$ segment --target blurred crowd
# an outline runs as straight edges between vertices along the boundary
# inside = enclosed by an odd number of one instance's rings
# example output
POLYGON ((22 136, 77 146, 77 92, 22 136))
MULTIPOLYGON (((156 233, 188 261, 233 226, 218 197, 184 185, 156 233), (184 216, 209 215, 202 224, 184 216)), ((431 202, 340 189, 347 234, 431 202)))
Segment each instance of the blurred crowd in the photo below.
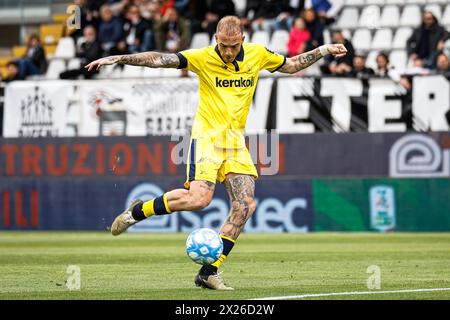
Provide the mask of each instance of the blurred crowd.
MULTIPOLYGON (((410 86, 409 77, 418 74, 440 73, 450 75, 449 55, 444 44, 450 37, 450 33, 440 25, 435 16, 429 11, 424 11, 422 24, 416 28, 407 42, 407 50, 410 63, 408 69, 399 71, 390 66, 388 53, 380 52, 376 58, 377 66, 376 70, 366 67, 366 54, 355 51, 350 40, 346 39, 341 31, 333 29, 333 23, 338 15, 343 4, 343 0, 247 0, 245 10, 239 14, 245 30, 250 35, 259 29, 272 33, 277 30, 285 30, 289 32, 289 39, 286 44, 288 56, 298 55, 324 44, 324 29, 330 29, 333 43, 342 43, 348 48, 348 54, 338 60, 328 55, 320 67, 321 74, 340 76, 367 77, 374 75, 390 77, 406 87, 410 86)), ((177 52, 189 48, 192 37, 195 33, 206 32, 212 38, 218 22, 223 17, 229 15, 238 15, 233 0, 75 0, 74 4, 81 8, 81 28, 70 34, 76 44, 76 56, 81 59, 82 66, 103 56, 151 51, 177 52)), ((37 35, 29 36, 25 57, 8 63, 8 81, 24 79, 28 76, 45 73, 47 63, 44 50, 37 35)), ((60 77, 64 79, 74 79, 79 77, 90 78, 94 76, 96 71, 88 72, 83 68, 64 71, 60 77)))

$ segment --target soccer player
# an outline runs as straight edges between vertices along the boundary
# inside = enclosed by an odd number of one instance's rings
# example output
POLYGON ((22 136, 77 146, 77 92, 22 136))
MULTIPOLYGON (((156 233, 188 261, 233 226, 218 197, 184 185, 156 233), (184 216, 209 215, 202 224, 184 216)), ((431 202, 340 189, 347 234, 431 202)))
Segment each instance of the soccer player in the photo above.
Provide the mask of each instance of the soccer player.
POLYGON ((244 226, 255 210, 255 181, 258 175, 245 144, 244 133, 247 116, 258 79, 258 73, 262 70, 292 74, 306 68, 328 54, 338 57, 344 56, 347 51, 343 44, 329 44, 290 58, 271 52, 259 44, 245 43, 240 20, 234 16, 226 16, 219 21, 216 32, 217 45, 174 53, 145 52, 136 54, 105 57, 85 66, 89 70, 116 63, 155 68, 175 68, 188 70, 197 74, 199 79, 200 101, 192 129, 185 188, 173 190, 147 202, 137 199, 122 213, 113 222, 111 229, 112 235, 118 235, 134 224, 154 215, 164 215, 179 211, 196 211, 207 207, 213 198, 216 180, 225 185, 231 202, 231 211, 219 230, 224 246, 223 253, 219 260, 212 264, 201 267, 194 281, 197 286, 220 290, 230 290, 234 289, 225 284, 218 272, 219 267, 229 254, 244 226))

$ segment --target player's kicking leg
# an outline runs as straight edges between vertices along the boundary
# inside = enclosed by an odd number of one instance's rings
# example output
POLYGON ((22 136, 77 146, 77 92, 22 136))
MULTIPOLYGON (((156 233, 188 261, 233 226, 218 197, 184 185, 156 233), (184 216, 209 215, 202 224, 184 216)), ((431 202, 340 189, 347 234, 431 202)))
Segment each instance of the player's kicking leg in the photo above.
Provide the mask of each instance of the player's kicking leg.
POLYGON ((111 227, 111 233, 116 236, 122 233, 131 226, 153 215, 160 215, 169 214, 175 211, 195 211, 200 210, 208 206, 212 199, 214 193, 215 185, 214 183, 207 181, 191 181, 189 190, 181 189, 177 189, 166 193, 161 196, 146 202, 139 200, 135 200, 126 210, 116 217, 111 227))
POLYGON ((223 280, 218 273, 218 268, 228 255, 232 249, 245 224, 254 212, 256 207, 256 203, 254 198, 255 186, 255 180, 253 176, 240 174, 227 174, 225 184, 231 203, 231 209, 227 218, 220 229, 220 233, 224 246, 223 253, 217 262, 211 265, 203 266, 195 277, 195 285, 218 290, 233 290, 233 288, 226 286, 223 280))

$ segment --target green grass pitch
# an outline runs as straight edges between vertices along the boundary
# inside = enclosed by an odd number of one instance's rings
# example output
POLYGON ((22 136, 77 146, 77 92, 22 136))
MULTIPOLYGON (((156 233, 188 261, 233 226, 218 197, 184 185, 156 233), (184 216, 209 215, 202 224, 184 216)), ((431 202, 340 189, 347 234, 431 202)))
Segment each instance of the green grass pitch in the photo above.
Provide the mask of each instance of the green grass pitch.
MULTIPOLYGON (((258 234, 242 234, 230 256, 221 269, 226 282, 236 289, 231 292, 219 292, 195 287, 193 280, 199 266, 190 261, 184 250, 187 234, 125 234, 115 238, 108 233, 80 232, 0 232, 0 299, 211 299, 245 299, 310 294, 362 291, 376 291, 367 289, 367 279, 372 275, 366 272, 369 265, 377 265, 381 272, 381 291, 438 288, 450 288, 450 233, 391 233, 387 234, 365 233, 258 234), (70 291, 66 286, 68 265, 77 265, 81 271, 81 289, 70 291)), ((318 296, 313 299, 450 299, 450 291, 386 293, 367 295, 328 296, 318 296)))

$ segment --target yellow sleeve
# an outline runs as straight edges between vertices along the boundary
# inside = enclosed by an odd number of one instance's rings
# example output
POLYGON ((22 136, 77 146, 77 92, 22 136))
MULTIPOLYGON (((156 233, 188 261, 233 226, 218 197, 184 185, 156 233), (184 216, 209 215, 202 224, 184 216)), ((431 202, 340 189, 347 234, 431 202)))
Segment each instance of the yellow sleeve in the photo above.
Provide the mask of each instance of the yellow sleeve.
POLYGON ((198 74, 201 69, 203 64, 206 57, 205 48, 201 48, 203 49, 191 49, 182 51, 178 53, 177 54, 180 60, 180 64, 178 68, 179 69, 183 69, 191 71, 198 74))
POLYGON ((266 48, 262 46, 261 46, 260 50, 261 54, 260 66, 260 70, 267 70, 271 72, 274 72, 281 68, 285 63, 287 59, 283 56, 273 52, 266 48))

